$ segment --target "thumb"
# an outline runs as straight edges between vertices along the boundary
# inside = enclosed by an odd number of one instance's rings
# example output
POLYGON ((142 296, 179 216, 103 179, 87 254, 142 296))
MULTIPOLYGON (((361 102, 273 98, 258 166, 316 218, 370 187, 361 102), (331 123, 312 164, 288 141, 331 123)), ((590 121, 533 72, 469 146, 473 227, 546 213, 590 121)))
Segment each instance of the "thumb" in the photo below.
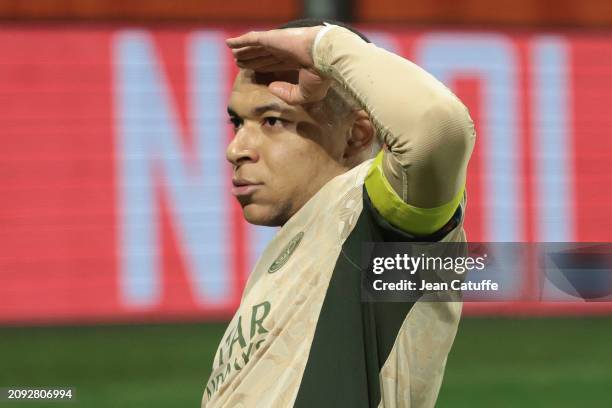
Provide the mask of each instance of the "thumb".
POLYGON ((275 81, 270 84, 269 88, 271 92, 285 101, 290 104, 301 104, 309 102, 316 102, 324 99, 331 85, 331 80, 323 77, 312 71, 302 68, 299 72, 299 77, 297 85, 286 82, 275 81))
POLYGON ((300 92, 306 102, 316 102, 324 99, 331 84, 331 80, 323 77, 314 71, 309 69, 301 69, 299 73, 299 79, 298 81, 300 92))
POLYGON ((302 94, 299 86, 286 82, 279 81, 275 81, 269 84, 269 89, 272 94, 280 98, 289 104, 294 105, 301 104, 307 101, 302 94))

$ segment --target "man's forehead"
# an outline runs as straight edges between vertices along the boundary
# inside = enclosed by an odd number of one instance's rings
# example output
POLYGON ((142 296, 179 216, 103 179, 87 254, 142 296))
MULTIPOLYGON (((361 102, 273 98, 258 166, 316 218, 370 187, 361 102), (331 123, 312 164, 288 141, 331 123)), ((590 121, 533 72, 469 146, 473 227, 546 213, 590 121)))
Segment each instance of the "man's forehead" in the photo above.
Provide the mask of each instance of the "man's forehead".
POLYGON ((228 110, 241 116, 246 115, 253 115, 257 116, 265 111, 264 107, 286 113, 290 113, 310 122, 315 122, 325 117, 324 111, 324 105, 321 101, 298 105, 290 105, 271 93, 268 88, 269 84, 274 81, 282 81, 297 84, 299 75, 297 71, 289 71, 269 73, 263 73, 255 72, 251 70, 241 69, 236 78, 234 84, 228 103, 228 110))
POLYGON ((298 80, 298 71, 265 72, 256 72, 252 70, 245 69, 241 69, 236 77, 234 84, 234 88, 238 85, 248 85, 246 84, 266 86, 275 81, 282 81, 297 84, 298 80))
POLYGON ((282 111, 293 110, 292 107, 271 93, 268 88, 267 84, 262 84, 251 81, 249 78, 241 77, 239 73, 236 79, 228 102, 228 111, 241 116, 248 116, 253 115, 257 116, 262 113, 263 107, 273 108, 264 110, 273 110, 282 111))
POLYGON ((315 104, 301 105, 290 105, 273 94, 269 91, 268 86, 271 82, 278 81, 297 83, 298 75, 298 71, 289 71, 270 73, 256 73, 251 70, 241 69, 235 79, 233 88, 228 103, 228 109, 231 111, 241 115, 257 114, 262 113, 262 107, 268 107, 281 112, 305 113, 311 110, 315 104))

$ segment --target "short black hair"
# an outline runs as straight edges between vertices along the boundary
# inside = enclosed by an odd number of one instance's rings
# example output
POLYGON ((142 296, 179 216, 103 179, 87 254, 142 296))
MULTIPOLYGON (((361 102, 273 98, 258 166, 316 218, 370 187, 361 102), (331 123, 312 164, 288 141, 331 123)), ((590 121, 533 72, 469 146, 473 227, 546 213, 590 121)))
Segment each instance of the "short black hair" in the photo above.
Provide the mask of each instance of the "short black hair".
POLYGON ((323 26, 327 23, 343 27, 349 30, 357 35, 366 42, 369 43, 371 42, 365 35, 346 23, 341 22, 330 19, 304 18, 306 19, 301 19, 293 20, 277 28, 280 28, 278 29, 293 28, 310 27, 323 26))

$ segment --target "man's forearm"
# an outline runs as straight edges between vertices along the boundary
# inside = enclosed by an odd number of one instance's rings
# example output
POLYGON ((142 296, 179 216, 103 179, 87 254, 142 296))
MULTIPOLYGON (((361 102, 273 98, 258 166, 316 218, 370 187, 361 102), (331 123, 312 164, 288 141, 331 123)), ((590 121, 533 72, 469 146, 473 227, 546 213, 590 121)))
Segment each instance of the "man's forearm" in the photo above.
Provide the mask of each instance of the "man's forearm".
POLYGON ((411 62, 376 46, 366 43, 348 30, 334 26, 317 40, 313 52, 315 67, 322 73, 332 78, 349 91, 369 114, 379 136, 391 153, 382 158, 382 168, 387 179, 400 198, 405 202, 417 207, 428 208, 441 206, 453 200, 463 189, 468 158, 472 151, 475 138, 473 124, 465 107, 446 87, 432 76, 411 62))

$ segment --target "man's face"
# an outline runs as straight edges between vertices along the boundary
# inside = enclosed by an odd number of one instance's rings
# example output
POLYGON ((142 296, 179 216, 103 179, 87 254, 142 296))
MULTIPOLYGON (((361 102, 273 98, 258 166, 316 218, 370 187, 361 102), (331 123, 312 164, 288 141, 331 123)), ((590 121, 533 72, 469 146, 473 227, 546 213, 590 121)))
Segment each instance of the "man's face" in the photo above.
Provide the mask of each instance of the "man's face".
POLYGON ((293 106, 287 104, 269 92, 267 85, 273 80, 296 81, 298 73, 268 74, 255 74, 251 71, 241 70, 235 81, 228 105, 228 112, 236 133, 227 150, 227 158, 233 165, 233 193, 241 204, 246 220, 254 224, 274 226, 282 225, 294 214, 330 179, 346 171, 342 164, 348 126, 340 124, 332 125, 321 102, 307 106, 303 105, 293 106))

